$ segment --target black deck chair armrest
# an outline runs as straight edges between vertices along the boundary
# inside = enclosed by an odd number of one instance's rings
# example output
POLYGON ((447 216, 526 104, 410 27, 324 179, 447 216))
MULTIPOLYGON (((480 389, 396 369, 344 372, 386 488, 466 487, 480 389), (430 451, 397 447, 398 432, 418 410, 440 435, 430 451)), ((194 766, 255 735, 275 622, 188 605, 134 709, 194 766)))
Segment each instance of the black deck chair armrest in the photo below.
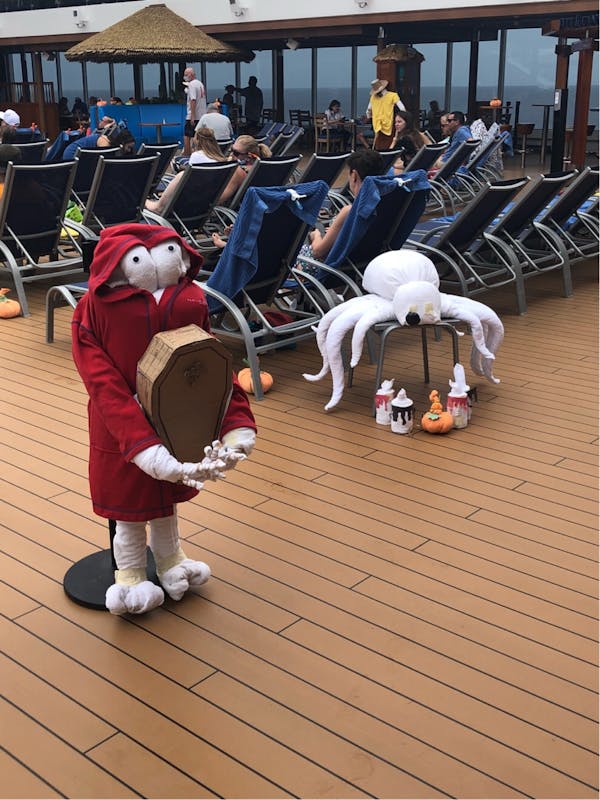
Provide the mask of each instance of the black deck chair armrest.
MULTIPOLYGON (((299 255, 297 259, 298 261, 315 267, 338 279, 340 284, 344 283, 356 296, 361 296, 363 293, 357 283, 347 274, 333 267, 331 267, 308 256, 299 255)), ((303 277, 309 277, 315 281, 320 283, 314 275, 303 270, 292 268, 292 272, 297 273, 303 277)))
POLYGON ((150 211, 142 208, 142 217, 147 223, 160 225, 175 230, 174 226, 165 218, 155 212, 150 211))
POLYGON ((65 229, 69 229, 74 231, 88 241, 99 241, 99 235, 81 223, 75 221, 68 218, 64 218, 62 224, 65 229))
POLYGON ((232 209, 225 206, 218 205, 214 207, 212 213, 225 218, 229 220, 230 224, 234 224, 236 221, 239 213, 232 209))

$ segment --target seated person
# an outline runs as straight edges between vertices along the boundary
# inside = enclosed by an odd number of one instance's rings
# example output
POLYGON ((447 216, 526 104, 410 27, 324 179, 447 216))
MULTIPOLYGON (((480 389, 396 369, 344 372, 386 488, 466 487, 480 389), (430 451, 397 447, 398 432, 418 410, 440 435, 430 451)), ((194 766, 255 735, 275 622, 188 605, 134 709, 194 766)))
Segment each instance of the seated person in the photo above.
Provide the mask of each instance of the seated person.
MULTIPOLYGON (((374 176, 383 174, 384 164, 381 154, 377 151, 368 149, 351 153, 347 161, 349 188, 352 195, 356 197, 362 185, 364 179, 368 176, 374 176)), ((300 250, 300 254, 320 261, 324 261, 332 248, 352 207, 350 204, 341 208, 324 235, 317 229, 313 230, 307 237, 307 241, 300 250)), ((309 271, 313 271, 312 267, 299 263, 299 268, 309 271)))
POLYGON ((446 126, 442 130, 446 132, 449 136, 449 143, 448 147, 442 154, 436 163, 435 167, 439 169, 459 147, 462 143, 473 138, 470 129, 466 124, 466 116, 460 111, 451 112, 446 115, 446 126))
POLYGON ((416 128, 412 116, 409 112, 396 110, 394 118, 393 137, 389 147, 390 150, 403 150, 402 154, 396 161, 393 166, 394 175, 402 171, 406 165, 414 156, 423 145, 429 144, 429 139, 421 132, 416 128))
POLYGON ((64 151, 62 157, 63 161, 73 160, 76 156, 77 150, 81 148, 88 149, 111 147, 114 140, 120 131, 119 126, 113 118, 105 116, 100 121, 97 129, 93 133, 78 139, 67 146, 64 151))
POLYGON ((192 151, 188 163, 193 164, 210 163, 223 162, 227 160, 223 154, 217 139, 214 129, 210 127, 197 125, 192 143, 192 151))
POLYGON ((356 143, 361 145, 366 149, 372 149, 374 138, 374 131, 372 127, 371 121, 368 117, 364 116, 360 118, 360 119, 355 129, 355 137, 356 143))
POLYGON ((195 130, 205 127, 211 128, 217 141, 227 142, 234 138, 234 134, 231 122, 228 116, 221 112, 220 104, 214 102, 207 105, 207 112, 201 116, 196 126, 195 130))
POLYGON ((136 144, 135 139, 131 132, 127 129, 123 129, 116 135, 112 141, 112 146, 119 147, 119 153, 114 156, 124 158, 135 155, 136 153, 136 144))
POLYGON ((252 136, 245 134, 238 137, 234 142, 231 148, 229 159, 237 161, 238 166, 229 182, 223 191, 219 199, 219 203, 225 203, 233 197, 244 181, 248 172, 254 161, 264 158, 270 158, 272 154, 268 146, 263 143, 259 142, 252 136))
MULTIPOLYGON (((228 159, 223 156, 211 129, 204 128, 197 131, 194 137, 195 146, 202 148, 203 156, 199 156, 196 162, 192 161, 194 153, 190 156, 190 163, 202 163, 231 160, 237 160, 238 166, 218 199, 217 203, 222 203, 233 197, 247 175, 249 166, 255 159, 270 157, 271 152, 267 146, 257 142, 252 136, 244 135, 237 138, 232 146, 231 153, 228 159)), ((146 200, 145 208, 158 214, 162 214, 179 180, 182 180, 179 173, 168 185, 158 200, 146 200)))
POLYGON ((346 149, 352 134, 344 126, 345 117, 341 110, 341 101, 333 99, 324 113, 327 122, 327 126, 335 137, 339 137, 342 141, 344 149, 346 149))

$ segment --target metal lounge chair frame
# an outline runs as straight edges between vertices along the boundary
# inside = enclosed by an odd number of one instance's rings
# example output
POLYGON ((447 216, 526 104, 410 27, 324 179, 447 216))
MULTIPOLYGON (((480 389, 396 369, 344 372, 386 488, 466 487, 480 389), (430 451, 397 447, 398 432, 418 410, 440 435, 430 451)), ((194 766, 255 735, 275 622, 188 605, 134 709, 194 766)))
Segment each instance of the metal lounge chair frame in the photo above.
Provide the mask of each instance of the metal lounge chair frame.
POLYGON ((472 197, 472 192, 460 192, 461 185, 459 180, 455 181, 456 185, 452 185, 460 167, 468 160, 470 156, 481 144, 480 140, 473 139, 462 142, 443 164, 434 176, 430 180, 433 199, 441 213, 446 213, 446 205, 450 205, 451 214, 455 213, 456 207, 472 197))
POLYGON ((292 125, 282 131, 273 142, 270 147, 273 156, 283 156, 289 153, 294 146, 301 138, 304 134, 304 128, 292 125))
POLYGON ((83 264, 80 244, 62 224, 71 192, 76 166, 71 162, 54 164, 16 165, 8 163, 3 194, 0 200, 0 272, 7 272, 12 278, 23 315, 28 316, 29 312, 25 289, 25 283, 81 273, 83 269, 83 264), (63 230, 66 238, 61 242, 63 230))
POLYGON ((346 163, 350 153, 323 153, 321 154, 313 153, 308 159, 303 170, 294 176, 294 183, 305 183, 317 180, 323 180, 331 188, 346 163))
POLYGON ((471 297, 488 290, 514 283, 519 313, 525 313, 526 307, 524 285, 520 262, 510 246, 499 240, 492 252, 480 252, 480 242, 484 232, 500 214, 505 207, 528 182, 528 178, 489 182, 450 224, 446 222, 423 233, 417 228, 406 242, 406 246, 424 253, 433 260, 440 275, 440 291, 471 297))
POLYGON ((540 175, 506 212, 488 230, 484 231, 479 254, 480 258, 487 247, 497 251, 501 243, 511 248, 515 257, 520 263, 523 279, 555 269, 561 269, 565 296, 572 295, 572 285, 569 254, 561 237, 552 230, 547 230, 545 236, 540 235, 535 225, 535 219, 548 205, 552 200, 576 175, 576 171, 544 175, 540 175))
POLYGON ((218 199, 237 168, 237 162, 219 162, 215 163, 192 165, 188 164, 182 169, 183 174, 169 198, 168 204, 161 215, 148 211, 143 212, 145 219, 154 223, 174 228, 194 247, 202 252, 213 252, 215 249, 209 237, 211 226, 218 231, 235 220, 235 216, 229 210, 217 205, 218 199))
MULTIPOLYGON (((326 288, 335 288, 340 273, 352 279, 354 283, 360 285, 364 269, 371 260, 381 253, 393 249, 400 249, 420 218, 427 202, 428 189, 410 190, 410 183, 426 180, 424 171, 418 171, 394 178, 390 176, 366 177, 333 247, 325 260, 325 265, 333 269, 330 273, 316 276, 326 288), (375 205, 370 198, 374 190, 380 197, 375 205), (361 221, 360 230, 356 227, 357 219, 361 221)), ((318 268, 324 266, 321 262, 300 255, 299 261, 318 268)))
POLYGON ((75 200, 80 206, 83 209, 91 188, 95 173, 99 157, 110 158, 119 153, 119 147, 115 148, 95 148, 91 149, 79 148, 75 158, 76 168, 73 182, 72 193, 75 200))
POLYGON ((447 148, 447 143, 434 143, 423 145, 420 149, 405 167, 405 171, 412 171, 420 169, 427 171, 431 169, 441 155, 447 148))
MULTIPOLYGON (((130 159, 108 159, 103 156, 99 157, 94 178, 82 213, 83 217, 81 225, 97 234, 104 228, 118 224, 141 221, 145 202, 150 192, 154 179, 159 158, 157 154, 150 156, 141 156, 130 159)), ((67 225, 74 227, 68 220, 67 225)))
POLYGON ((571 264, 598 255, 598 246, 597 223, 592 214, 581 211, 581 206, 598 191, 599 168, 586 167, 565 190, 533 223, 538 233, 549 243, 557 236, 565 243, 571 264), (575 224, 569 221, 575 216, 575 224), (583 235, 578 231, 579 227, 583 235))
POLYGON ((252 258, 256 257, 256 270, 246 282, 240 277, 240 269, 229 271, 231 266, 236 264, 235 231, 231 234, 227 247, 213 272, 200 272, 199 279, 209 279, 201 284, 208 298, 212 330, 218 337, 232 338, 243 343, 251 372, 256 399, 261 400, 262 396, 258 356, 262 353, 314 337, 314 327, 322 316, 322 307, 329 295, 324 289, 320 304, 314 305, 311 296, 305 292, 303 285, 294 279, 297 273, 294 268, 298 252, 327 192, 327 185, 321 181, 310 184, 300 184, 294 187, 252 187, 245 197, 235 224, 239 229, 244 251, 252 258), (255 242, 249 243, 244 238, 250 220, 256 221, 256 210, 264 199, 269 203, 272 197, 283 198, 278 206, 270 205, 265 212, 261 212, 260 225, 255 242), (307 197, 314 199, 313 220, 297 214, 296 202, 302 204, 307 197), (284 312, 291 317, 291 321, 276 325, 268 317, 268 309, 284 312), (299 302, 291 304, 287 302, 291 290, 299 302), (305 310, 303 299, 310 300, 310 310, 305 310), (284 287, 289 278, 294 286, 289 290, 284 287), (294 201, 294 192, 300 197, 294 201), (229 286, 227 293, 221 290, 229 286))
MULTIPOLYGON (((331 200, 334 212, 337 213, 344 206, 351 204, 354 199, 349 189, 348 179, 340 189, 331 189, 329 193, 329 199, 331 200)), ((385 175, 399 157, 403 155, 403 149, 397 149, 379 152, 382 158, 382 174, 385 175)), ((348 152, 346 156, 351 155, 348 152)))
POLYGON ((159 155, 159 158, 156 169, 153 184, 151 188, 151 192, 155 191, 157 186, 167 170, 180 147, 179 143, 158 145, 142 143, 138 151, 138 155, 142 156, 159 155))
POLYGON ((236 212, 239 208, 246 192, 251 187, 284 186, 288 181, 294 169, 301 157, 300 155, 286 155, 263 159, 256 159, 248 171, 244 180, 230 201, 217 207, 220 213, 224 209, 230 212, 236 212))
POLYGON ((21 159, 19 163, 24 164, 35 164, 42 163, 49 141, 45 139, 41 141, 25 143, 17 145, 21 153, 21 159))

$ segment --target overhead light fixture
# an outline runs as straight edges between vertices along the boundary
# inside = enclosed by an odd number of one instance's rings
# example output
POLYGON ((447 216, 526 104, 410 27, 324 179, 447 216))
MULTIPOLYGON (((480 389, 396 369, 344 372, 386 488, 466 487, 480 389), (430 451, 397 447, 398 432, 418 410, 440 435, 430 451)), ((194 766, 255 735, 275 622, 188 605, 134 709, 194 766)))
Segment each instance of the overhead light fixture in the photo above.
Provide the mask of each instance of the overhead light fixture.
POLYGON ((355 0, 355 2, 359 7, 360 8, 365 8, 368 4, 367 0, 355 0))
POLYGON ((300 43, 296 40, 292 38, 288 38, 286 41, 286 47, 291 50, 294 51, 298 49, 300 45, 300 43))

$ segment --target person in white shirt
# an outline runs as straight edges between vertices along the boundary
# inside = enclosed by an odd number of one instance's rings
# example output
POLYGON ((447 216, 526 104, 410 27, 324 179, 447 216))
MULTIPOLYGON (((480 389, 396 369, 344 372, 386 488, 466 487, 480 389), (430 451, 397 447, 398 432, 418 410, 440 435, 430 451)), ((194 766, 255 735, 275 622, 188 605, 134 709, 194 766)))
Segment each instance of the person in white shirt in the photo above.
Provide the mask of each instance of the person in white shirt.
POLYGON ((231 122, 229 118, 221 113, 218 104, 212 103, 207 106, 207 113, 202 116, 195 128, 196 132, 204 127, 212 129, 215 137, 218 142, 224 142, 234 140, 234 134, 231 122))
POLYGON ((187 67, 183 74, 183 79, 187 97, 186 120, 184 130, 184 154, 189 156, 191 152, 191 141, 193 137, 196 126, 201 116, 206 113, 206 95, 205 88, 201 81, 197 79, 193 68, 187 67))

